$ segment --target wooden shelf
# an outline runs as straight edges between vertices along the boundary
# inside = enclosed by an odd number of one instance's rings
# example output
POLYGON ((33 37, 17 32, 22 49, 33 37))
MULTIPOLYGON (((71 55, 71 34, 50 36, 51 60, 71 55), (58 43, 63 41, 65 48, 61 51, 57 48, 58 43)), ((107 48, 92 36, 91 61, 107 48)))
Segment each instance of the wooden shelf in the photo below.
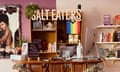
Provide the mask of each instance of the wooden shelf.
POLYGON ((50 31, 48 32, 52 31, 56 31, 56 29, 47 30, 39 29, 32 29, 32 31, 50 31))
POLYGON ((43 59, 45 58, 50 59, 57 56, 58 54, 58 52, 39 52, 40 58, 44 58, 43 59))
POLYGON ((106 29, 115 28, 119 28, 120 26, 120 25, 100 25, 95 28, 100 29, 106 29))
POLYGON ((96 44, 120 44, 120 42, 96 42, 96 44))
POLYGON ((120 58, 112 57, 108 58, 105 58, 105 60, 120 60, 120 58))
POLYGON ((59 44, 66 44, 75 45, 79 43, 70 43, 66 42, 68 43, 56 43, 59 44))
POLYGON ((38 52, 41 54, 57 54, 57 52, 38 52))

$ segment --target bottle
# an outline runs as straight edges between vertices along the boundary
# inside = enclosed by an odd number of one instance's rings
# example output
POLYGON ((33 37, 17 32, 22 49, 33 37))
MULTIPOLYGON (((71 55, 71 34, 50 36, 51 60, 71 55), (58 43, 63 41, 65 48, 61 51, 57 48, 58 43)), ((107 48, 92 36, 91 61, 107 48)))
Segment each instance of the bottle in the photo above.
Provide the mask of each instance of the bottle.
POLYGON ((55 41, 52 45, 52 52, 57 52, 56 46, 56 42, 55 41))
POLYGON ((76 51, 77 49, 76 53, 77 51, 77 58, 78 58, 82 59, 83 57, 83 48, 79 39, 78 43, 76 51))
POLYGON ((104 17, 104 25, 111 25, 111 15, 109 14, 105 14, 104 17))

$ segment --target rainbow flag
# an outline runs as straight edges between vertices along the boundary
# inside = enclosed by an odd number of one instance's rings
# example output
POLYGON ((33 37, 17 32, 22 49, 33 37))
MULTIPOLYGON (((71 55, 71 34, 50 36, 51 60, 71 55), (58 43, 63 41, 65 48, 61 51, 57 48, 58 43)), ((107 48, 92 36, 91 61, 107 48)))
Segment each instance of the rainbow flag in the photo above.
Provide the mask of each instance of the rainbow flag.
POLYGON ((68 20, 67 23, 67 34, 80 34, 80 21, 71 22, 71 20, 68 20))
POLYGON ((72 28, 71 20, 68 20, 67 23, 67 34, 71 34, 71 29, 72 31, 71 27, 72 28))

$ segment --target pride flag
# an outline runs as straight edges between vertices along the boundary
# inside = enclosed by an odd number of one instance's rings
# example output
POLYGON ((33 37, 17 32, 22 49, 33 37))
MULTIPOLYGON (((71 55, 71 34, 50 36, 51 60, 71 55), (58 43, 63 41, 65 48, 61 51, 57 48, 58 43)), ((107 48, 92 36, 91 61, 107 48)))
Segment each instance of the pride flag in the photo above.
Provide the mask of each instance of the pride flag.
POLYGON ((68 20, 67 23, 67 34, 80 34, 80 21, 71 22, 71 20, 68 20))

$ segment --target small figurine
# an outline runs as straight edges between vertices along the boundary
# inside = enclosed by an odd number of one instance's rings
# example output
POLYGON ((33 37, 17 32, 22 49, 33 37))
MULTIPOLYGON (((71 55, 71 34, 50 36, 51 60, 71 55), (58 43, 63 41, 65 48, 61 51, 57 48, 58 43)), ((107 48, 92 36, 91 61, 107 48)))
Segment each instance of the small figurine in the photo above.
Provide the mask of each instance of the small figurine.
POLYGON ((47 25, 46 23, 45 29, 49 30, 53 29, 53 24, 50 22, 49 21, 47 25))

